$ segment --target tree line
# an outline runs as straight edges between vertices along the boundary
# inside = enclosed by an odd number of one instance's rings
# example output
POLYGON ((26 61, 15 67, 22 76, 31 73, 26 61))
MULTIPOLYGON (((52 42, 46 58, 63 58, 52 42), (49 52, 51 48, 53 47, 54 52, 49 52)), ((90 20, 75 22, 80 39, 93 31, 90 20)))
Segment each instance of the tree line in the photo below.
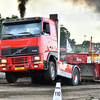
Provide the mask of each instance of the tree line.
POLYGON ((92 42, 91 47, 91 51, 90 49, 90 41, 86 40, 85 40, 80 44, 76 44, 76 43, 75 39, 70 39, 70 37, 71 33, 69 32, 67 28, 62 25, 60 27, 60 38, 61 42, 60 40, 60 46, 65 47, 66 47, 66 40, 68 39, 69 42, 73 50, 73 52, 92 52, 92 51, 98 53, 100 53, 100 42, 96 43, 92 42))

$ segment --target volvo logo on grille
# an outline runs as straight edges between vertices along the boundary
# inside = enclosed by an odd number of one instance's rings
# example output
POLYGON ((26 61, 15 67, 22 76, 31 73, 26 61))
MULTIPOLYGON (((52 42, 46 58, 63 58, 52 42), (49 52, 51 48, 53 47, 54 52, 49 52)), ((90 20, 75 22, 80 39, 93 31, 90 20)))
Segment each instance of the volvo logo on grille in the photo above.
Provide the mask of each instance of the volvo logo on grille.
POLYGON ((20 49, 15 53, 21 53, 22 50, 20 49))
POLYGON ((28 48, 26 47, 23 48, 18 50, 14 53, 11 55, 14 55, 18 53, 21 53, 24 49, 28 48))

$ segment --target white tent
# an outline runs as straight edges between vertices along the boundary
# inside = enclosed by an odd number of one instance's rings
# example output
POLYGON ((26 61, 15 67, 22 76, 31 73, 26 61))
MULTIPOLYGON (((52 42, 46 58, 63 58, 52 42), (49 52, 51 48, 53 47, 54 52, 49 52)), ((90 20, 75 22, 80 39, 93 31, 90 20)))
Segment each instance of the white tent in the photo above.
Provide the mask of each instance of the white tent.
POLYGON ((68 40, 67 41, 66 45, 67 44, 67 46, 66 46, 67 52, 72 52, 72 49, 70 44, 68 40))

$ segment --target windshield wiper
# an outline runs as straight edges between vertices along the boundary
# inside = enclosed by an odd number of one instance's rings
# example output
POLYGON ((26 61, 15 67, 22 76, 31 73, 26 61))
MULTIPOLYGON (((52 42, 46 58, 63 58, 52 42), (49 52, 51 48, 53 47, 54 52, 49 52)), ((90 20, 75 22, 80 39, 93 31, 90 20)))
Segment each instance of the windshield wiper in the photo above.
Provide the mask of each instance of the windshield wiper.
POLYGON ((3 34, 6 35, 10 35, 14 38, 16 38, 14 35, 9 33, 10 34, 3 34))
POLYGON ((28 34, 34 37, 34 35, 29 32, 23 32, 21 33, 17 33, 20 34, 28 34))

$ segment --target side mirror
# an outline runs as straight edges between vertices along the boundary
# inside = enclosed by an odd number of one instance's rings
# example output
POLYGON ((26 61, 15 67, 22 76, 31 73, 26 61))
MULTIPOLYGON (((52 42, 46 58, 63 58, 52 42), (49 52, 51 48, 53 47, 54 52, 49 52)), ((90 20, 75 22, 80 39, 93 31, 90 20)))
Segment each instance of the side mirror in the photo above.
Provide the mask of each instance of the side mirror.
POLYGON ((49 23, 45 23, 44 21, 43 26, 43 32, 40 34, 45 35, 43 34, 49 35, 50 33, 50 27, 49 23))
POLYGON ((46 33, 44 31, 40 33, 43 35, 46 33))

